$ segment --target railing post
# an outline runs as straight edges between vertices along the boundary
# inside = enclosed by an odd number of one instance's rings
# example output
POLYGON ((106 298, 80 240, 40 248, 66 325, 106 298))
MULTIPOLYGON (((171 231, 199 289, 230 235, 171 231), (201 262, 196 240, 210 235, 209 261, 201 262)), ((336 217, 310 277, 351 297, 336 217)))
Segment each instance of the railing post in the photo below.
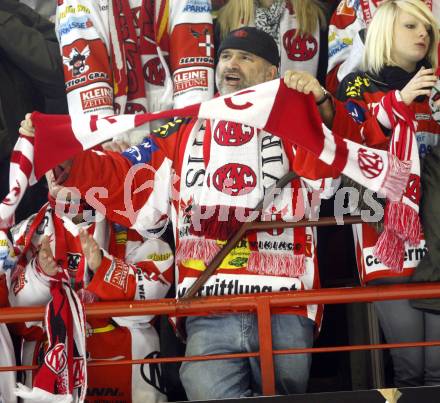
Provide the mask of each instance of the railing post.
POLYGON ((263 297, 258 300, 257 311, 260 353, 260 364, 261 372, 262 390, 264 396, 275 395, 275 378, 274 373, 273 350, 272 339, 271 320, 270 301, 270 297, 263 297))

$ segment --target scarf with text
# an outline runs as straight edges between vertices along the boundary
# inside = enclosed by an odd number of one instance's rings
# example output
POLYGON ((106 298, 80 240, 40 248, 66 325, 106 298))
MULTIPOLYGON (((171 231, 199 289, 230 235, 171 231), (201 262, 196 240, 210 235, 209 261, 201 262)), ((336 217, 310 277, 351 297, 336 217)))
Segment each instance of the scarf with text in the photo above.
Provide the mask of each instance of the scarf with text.
MULTIPOLYGON (((290 163, 293 159, 292 146, 284 146, 279 138, 265 132, 243 124, 216 120, 206 122, 206 130, 200 119, 194 126, 186 144, 184 159, 191 158, 192 164, 183 164, 181 176, 186 177, 194 169, 206 170, 202 187, 185 181, 180 182, 179 202, 180 206, 178 219, 179 239, 176 255, 177 262, 195 259, 208 264, 220 250, 220 246, 248 220, 259 218, 266 221, 282 219, 288 221, 297 220, 304 217, 304 208, 307 192, 301 181, 297 179, 286 185, 277 197, 271 198, 264 211, 256 212, 255 208, 267 194, 268 189, 290 170, 290 163)), ((306 231, 304 227, 285 229, 281 231, 259 231, 254 234, 248 234, 249 256, 245 257, 247 270, 256 274, 296 277, 303 275, 305 270, 305 252, 302 246, 306 243, 306 231)))
POLYGON ((419 217, 420 187, 420 164, 416 137, 415 136, 417 123, 414 114, 397 96, 398 91, 390 91, 382 98, 381 102, 372 106, 372 113, 376 116, 382 115, 381 122, 386 116, 392 129, 392 135, 389 147, 389 151, 400 159, 412 161, 409 180, 401 200, 387 202, 385 210, 384 223, 384 230, 381 234, 375 246, 375 255, 387 266, 396 271, 402 271, 403 267, 405 251, 405 242, 407 241, 414 246, 419 244, 421 235, 421 226, 419 217))
POLYGON ((50 291, 52 297, 46 308, 44 323, 48 339, 48 344, 43 361, 33 380, 33 388, 31 389, 19 383, 15 392, 17 396, 21 397, 30 401, 61 402, 69 402, 74 400, 84 402, 87 384, 86 373, 85 326, 84 310, 81 301, 70 287, 66 273, 61 273, 57 276, 50 278, 51 286, 50 291))
POLYGON ((62 225, 63 221, 54 214, 47 203, 36 215, 28 225, 19 225, 20 230, 24 233, 18 233, 13 237, 18 238, 17 244, 22 244, 23 248, 16 268, 13 275, 17 275, 27 264, 28 252, 36 251, 34 236, 38 230, 44 229, 42 236, 53 234, 50 238, 51 248, 55 250, 55 260, 60 263, 61 270, 54 276, 47 276, 39 265, 37 257, 30 256, 37 272, 50 284, 51 300, 47 303, 44 321, 44 325, 48 342, 43 361, 41 365, 33 379, 33 388, 31 389, 19 383, 15 391, 16 395, 30 401, 65 402, 76 401, 83 402, 86 394, 87 384, 85 335, 85 314, 82 301, 71 287, 70 277, 68 271, 66 254, 62 246, 64 237, 57 235, 56 227, 62 225))
POLYGON ((323 125, 313 97, 288 89, 283 80, 279 79, 261 84, 233 94, 215 98, 205 102, 179 109, 147 114, 107 116, 103 117, 92 115, 73 120, 69 116, 59 115, 46 115, 34 111, 32 118, 35 128, 34 148, 28 139, 21 137, 17 145, 15 155, 15 163, 11 163, 10 192, 0 207, 0 228, 7 227, 12 220, 13 214, 30 180, 35 181, 33 170, 37 179, 50 169, 83 151, 152 120, 181 116, 185 117, 190 116, 206 119, 236 122, 265 131, 281 138, 284 142, 302 147, 323 162, 371 190, 377 192, 393 201, 399 201, 408 182, 412 161, 400 161, 394 154, 382 150, 372 149, 345 139, 333 133, 323 125), (374 162, 374 175, 371 174, 370 162, 374 162), (25 141, 27 148, 25 153, 20 144, 25 141))

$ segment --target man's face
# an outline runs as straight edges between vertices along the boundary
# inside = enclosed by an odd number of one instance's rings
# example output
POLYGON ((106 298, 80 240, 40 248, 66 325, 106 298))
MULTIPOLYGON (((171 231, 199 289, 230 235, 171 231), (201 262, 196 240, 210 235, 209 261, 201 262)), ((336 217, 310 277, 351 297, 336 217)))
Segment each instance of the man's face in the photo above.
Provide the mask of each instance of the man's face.
POLYGON ((216 81, 217 87, 221 95, 225 95, 246 88, 274 79, 276 75, 276 67, 272 65, 264 59, 256 55, 243 50, 233 49, 224 49, 220 55, 216 71, 216 81))

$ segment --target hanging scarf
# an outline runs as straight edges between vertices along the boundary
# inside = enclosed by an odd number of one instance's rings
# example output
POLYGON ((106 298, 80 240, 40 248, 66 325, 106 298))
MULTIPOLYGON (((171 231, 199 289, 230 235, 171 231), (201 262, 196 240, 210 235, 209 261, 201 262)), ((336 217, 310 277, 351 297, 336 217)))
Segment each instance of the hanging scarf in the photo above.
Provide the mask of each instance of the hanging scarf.
MULTIPOLYGON (((220 249, 220 245, 236 232, 247 218, 259 216, 252 210, 263 198, 267 191, 278 179, 289 171, 289 161, 294 157, 288 156, 280 139, 249 126, 231 122, 215 120, 207 123, 206 132, 197 123, 193 128, 187 143, 185 158, 187 154, 191 156, 192 161, 199 161, 200 167, 206 170, 202 187, 190 187, 182 180, 179 194, 181 205, 179 217, 179 243, 176 255, 177 262, 193 259, 201 260, 208 264, 220 249)), ((277 233, 262 231, 249 237, 249 248, 251 252, 247 260, 247 270, 257 274, 296 277, 303 275, 305 270, 305 257, 303 248, 273 248, 274 240, 277 245, 305 245, 305 228, 288 229, 277 233)), ((267 221, 282 219, 287 221, 295 219, 295 214, 303 218, 304 191, 299 180, 286 186, 282 191, 266 209, 262 218, 267 221)), ((190 167, 184 166, 181 175, 186 178, 188 168, 194 170, 194 162, 190 167)))
POLYGON ((421 228, 419 217, 420 187, 420 166, 417 143, 415 135, 417 125, 414 113, 404 104, 402 100, 397 98, 398 91, 389 91, 382 99, 378 108, 373 108, 373 114, 377 116, 384 111, 392 127, 392 135, 388 151, 401 160, 411 160, 412 162, 408 185, 400 201, 387 202, 385 209, 384 228, 376 244, 374 254, 387 266, 396 271, 402 272, 405 252, 405 241, 414 246, 420 244, 421 228))
MULTIPOLYGON (((86 356, 85 339, 85 315, 82 302, 70 286, 70 279, 67 269, 67 260, 60 247, 55 247, 55 260, 60 263, 61 272, 54 276, 47 276, 38 264, 38 258, 34 258, 36 269, 43 278, 50 283, 51 300, 47 303, 44 324, 48 342, 43 362, 33 380, 33 388, 31 389, 19 383, 15 392, 17 396, 27 399, 51 402, 69 402, 75 399, 80 402, 84 402, 87 386, 86 356)), ((47 203, 35 216, 30 226, 22 226, 23 233, 19 242, 24 245, 17 267, 25 267, 27 263, 27 254, 31 249, 33 236, 46 217, 49 217, 45 233, 55 234, 56 244, 62 243, 62 238, 56 236, 55 226, 50 217, 57 217, 50 209, 47 203)))
MULTIPOLYGON (((82 302, 70 287, 68 276, 65 272, 61 272, 56 276, 47 278, 50 283, 51 299, 47 305, 44 321, 48 342, 43 361, 34 378, 32 390, 19 383, 15 391, 16 395, 25 399, 49 402, 72 402, 76 393, 77 401, 84 402, 87 387, 86 370, 85 325, 85 316, 82 302)), ((42 269, 37 267, 41 273, 42 269)))
MULTIPOLYGON (((128 1, 120 0, 109 0, 109 27, 111 43, 114 77, 114 85, 115 107, 116 113, 130 113, 142 111, 146 112, 148 108, 142 68, 138 35, 135 29, 133 14, 128 1)), ((151 2, 143 1, 141 8, 149 7, 149 12, 153 11, 151 2)), ((139 26, 143 29, 145 24, 140 19, 139 26)), ((143 17, 145 13, 139 14, 143 17)))
POLYGON ((263 7, 259 6, 258 0, 254 0, 255 14, 255 27, 271 35, 274 40, 279 44, 279 39, 280 22, 281 18, 286 6, 285 4, 285 0, 275 0, 270 7, 263 7))

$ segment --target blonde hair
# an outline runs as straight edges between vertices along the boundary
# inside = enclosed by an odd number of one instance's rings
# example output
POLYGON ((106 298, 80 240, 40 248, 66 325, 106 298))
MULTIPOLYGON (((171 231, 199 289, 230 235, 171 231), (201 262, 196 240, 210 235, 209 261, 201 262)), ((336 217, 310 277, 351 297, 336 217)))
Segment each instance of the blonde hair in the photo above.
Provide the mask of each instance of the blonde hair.
MULTIPOLYGON (((229 32, 242 26, 246 26, 253 25, 255 14, 254 0, 229 0, 218 12, 217 21, 220 27, 221 39, 223 39, 229 32)), ((314 34, 319 23, 322 29, 326 27, 326 20, 323 6, 320 0, 290 0, 296 15, 298 23, 298 27, 297 34, 314 34)))
POLYGON ((435 18, 427 6, 420 0, 389 0, 378 8, 367 30, 367 33, 363 58, 363 69, 378 74, 385 65, 398 65, 393 59, 391 54, 394 44, 394 28, 399 11, 403 11, 409 14, 423 22, 423 24, 429 25, 431 29, 429 33, 430 41, 426 58, 431 64, 433 68, 436 68, 438 63, 437 56, 437 48, 439 40, 439 27, 435 18))

